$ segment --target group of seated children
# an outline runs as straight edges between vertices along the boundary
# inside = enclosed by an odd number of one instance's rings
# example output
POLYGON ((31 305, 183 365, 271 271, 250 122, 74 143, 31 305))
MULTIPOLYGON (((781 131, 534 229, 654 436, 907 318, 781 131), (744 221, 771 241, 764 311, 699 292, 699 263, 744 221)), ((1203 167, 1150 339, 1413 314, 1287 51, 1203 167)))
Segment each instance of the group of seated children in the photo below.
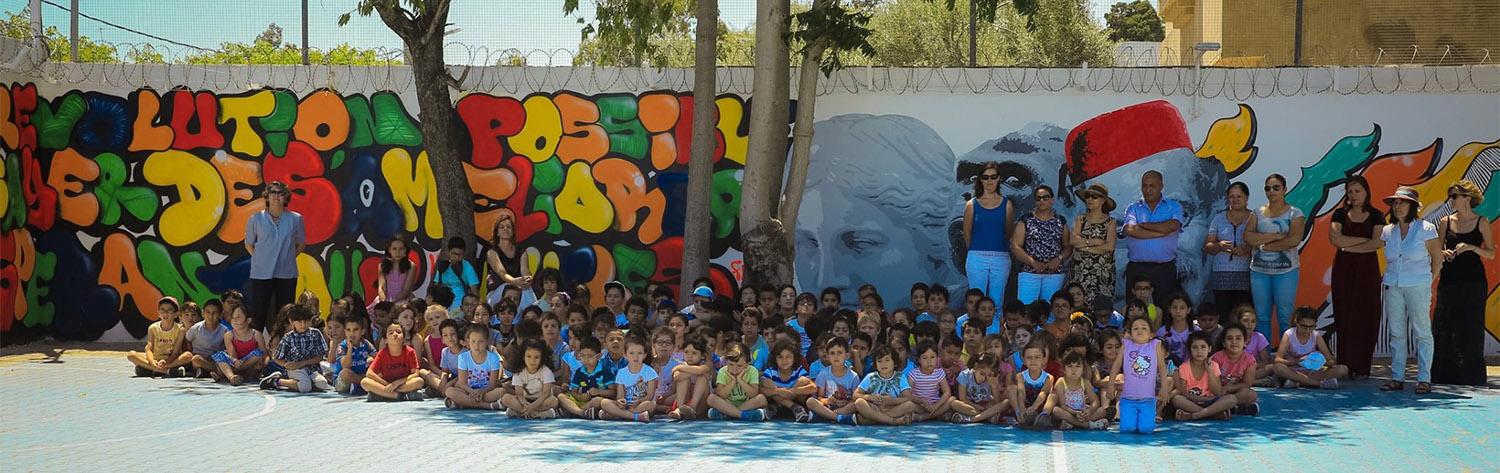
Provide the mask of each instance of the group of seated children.
POLYGON ((448 408, 497 410, 521 419, 573 418, 648 422, 658 418, 762 421, 774 418, 842 423, 899 425, 927 421, 1010 424, 1027 428, 1104 429, 1117 422, 1121 432, 1150 433, 1161 420, 1220 420, 1259 413, 1255 386, 1335 388, 1347 369, 1336 364, 1316 328, 1316 310, 1299 308, 1272 358, 1267 337, 1254 331, 1256 312, 1247 306, 1236 307, 1225 325, 1212 305, 1194 307, 1187 296, 1172 296, 1163 312, 1148 299, 1132 296, 1122 317, 1103 296, 1087 302, 1071 288, 1030 306, 1010 300, 999 317, 995 301, 974 290, 965 295, 963 316, 954 316, 941 285, 913 287, 913 308, 885 312, 872 288, 862 288, 860 310, 841 309, 837 296, 796 295, 793 304, 777 303, 777 288, 748 292, 737 303, 699 286, 690 310, 678 311, 665 291, 654 291, 657 301, 623 297, 624 287, 611 283, 607 306, 591 309, 558 292, 518 312, 513 293, 491 307, 469 294, 450 317, 451 294, 435 286, 428 299, 376 304, 367 316, 357 295, 335 301, 325 324, 310 293, 282 308, 266 332, 253 329, 237 292, 198 307, 166 296, 157 304, 158 321, 148 328, 145 351, 128 354, 139 376, 204 376, 233 385, 258 377, 262 388, 302 392, 327 391, 366 396, 372 401, 407 401, 442 396, 448 408))

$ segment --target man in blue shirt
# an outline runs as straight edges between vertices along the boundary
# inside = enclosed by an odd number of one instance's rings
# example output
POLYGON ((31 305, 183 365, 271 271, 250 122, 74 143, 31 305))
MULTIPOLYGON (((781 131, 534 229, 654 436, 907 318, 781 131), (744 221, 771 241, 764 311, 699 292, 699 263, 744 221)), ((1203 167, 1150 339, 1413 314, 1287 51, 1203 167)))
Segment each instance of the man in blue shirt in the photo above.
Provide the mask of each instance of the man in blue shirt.
POLYGON ((250 216, 246 223, 244 245, 251 258, 247 301, 252 319, 251 326, 256 329, 263 329, 270 315, 279 308, 293 301, 298 274, 296 258, 305 248, 305 234, 301 214, 286 208, 290 197, 289 189, 284 182, 274 181, 266 186, 264 194, 266 208, 250 216))
POLYGON ((1176 265, 1176 256, 1180 231, 1186 219, 1181 205, 1173 199, 1162 199, 1163 177, 1158 171, 1151 170, 1143 174, 1141 180, 1142 200, 1133 203, 1127 208, 1124 222, 1124 232, 1127 237, 1128 262, 1124 275, 1127 282, 1139 274, 1151 281, 1154 289, 1153 300, 1163 301, 1180 291, 1176 265))

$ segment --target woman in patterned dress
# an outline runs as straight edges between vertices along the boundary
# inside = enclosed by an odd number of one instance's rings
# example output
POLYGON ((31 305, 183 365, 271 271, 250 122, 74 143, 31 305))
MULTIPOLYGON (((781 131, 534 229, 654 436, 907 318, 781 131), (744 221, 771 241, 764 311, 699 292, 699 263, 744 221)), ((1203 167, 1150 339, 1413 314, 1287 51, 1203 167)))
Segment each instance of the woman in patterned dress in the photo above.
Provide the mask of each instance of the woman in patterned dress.
POLYGON ((1085 293, 1085 301, 1091 301, 1101 294, 1113 298, 1115 290, 1115 264, 1114 259, 1117 237, 1115 220, 1108 214, 1116 208, 1116 203, 1109 195, 1108 188, 1102 184, 1092 184, 1087 188, 1075 193, 1085 203, 1087 211, 1074 222, 1072 244, 1077 250, 1074 254, 1072 282, 1081 285, 1085 293))

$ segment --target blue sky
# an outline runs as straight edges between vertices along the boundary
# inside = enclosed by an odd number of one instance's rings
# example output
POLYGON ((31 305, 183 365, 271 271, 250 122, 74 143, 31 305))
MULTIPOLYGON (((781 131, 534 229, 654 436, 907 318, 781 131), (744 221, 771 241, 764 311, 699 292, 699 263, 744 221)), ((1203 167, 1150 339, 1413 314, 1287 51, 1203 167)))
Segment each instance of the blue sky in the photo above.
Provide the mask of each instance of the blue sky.
MULTIPOLYGON (((272 22, 284 28, 284 41, 300 43, 300 0, 79 0, 79 11, 126 27, 199 47, 216 48, 223 42, 248 42, 272 22)), ((561 0, 455 0, 449 20, 460 30, 447 38, 464 46, 449 46, 447 53, 448 63, 486 63, 486 57, 498 58, 503 50, 516 48, 531 54, 533 64, 546 64, 547 54, 532 51, 577 50, 579 36, 578 16, 564 16, 561 0)), ((362 47, 400 48, 400 41, 376 17, 356 17, 342 29, 335 24, 339 15, 352 9, 358 0, 309 0, 309 44, 316 48, 329 48, 345 42, 362 47)), ((80 35, 115 43, 161 43, 152 39, 80 17, 80 35)), ((722 20, 734 27, 747 27, 754 21, 754 0, 719 0, 722 20)), ((68 31, 68 16, 66 10, 43 3, 44 24, 68 31)), ((13 13, 26 7, 28 0, 0 0, 0 9, 13 13)), ((1094 0, 1093 15, 1100 19, 1110 0, 1094 0)), ((590 0, 581 0, 581 10, 589 20, 594 6, 590 0)), ((567 63, 569 54, 554 54, 552 63, 567 63)), ((66 8, 70 0, 49 0, 66 8)), ((170 46, 175 53, 187 48, 170 46)))

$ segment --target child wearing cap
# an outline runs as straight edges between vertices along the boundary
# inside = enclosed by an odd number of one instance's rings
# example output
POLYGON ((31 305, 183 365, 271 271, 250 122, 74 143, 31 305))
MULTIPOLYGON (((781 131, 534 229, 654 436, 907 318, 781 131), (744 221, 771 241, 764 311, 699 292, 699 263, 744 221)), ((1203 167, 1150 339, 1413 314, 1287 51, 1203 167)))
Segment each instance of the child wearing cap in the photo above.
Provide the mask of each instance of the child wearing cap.
POLYGON ((711 301, 714 295, 713 291, 710 287, 704 286, 699 286, 694 289, 692 295, 694 303, 683 308, 679 313, 686 314, 691 321, 696 315, 697 309, 704 306, 711 301))
POLYGON ((129 351, 126 358, 135 366, 135 374, 142 377, 151 376, 177 377, 185 374, 182 368, 192 362, 192 354, 184 350, 185 330, 181 325, 176 323, 176 317, 179 310, 179 305, 175 297, 167 296, 160 299, 157 306, 158 322, 149 325, 144 352, 129 351))

